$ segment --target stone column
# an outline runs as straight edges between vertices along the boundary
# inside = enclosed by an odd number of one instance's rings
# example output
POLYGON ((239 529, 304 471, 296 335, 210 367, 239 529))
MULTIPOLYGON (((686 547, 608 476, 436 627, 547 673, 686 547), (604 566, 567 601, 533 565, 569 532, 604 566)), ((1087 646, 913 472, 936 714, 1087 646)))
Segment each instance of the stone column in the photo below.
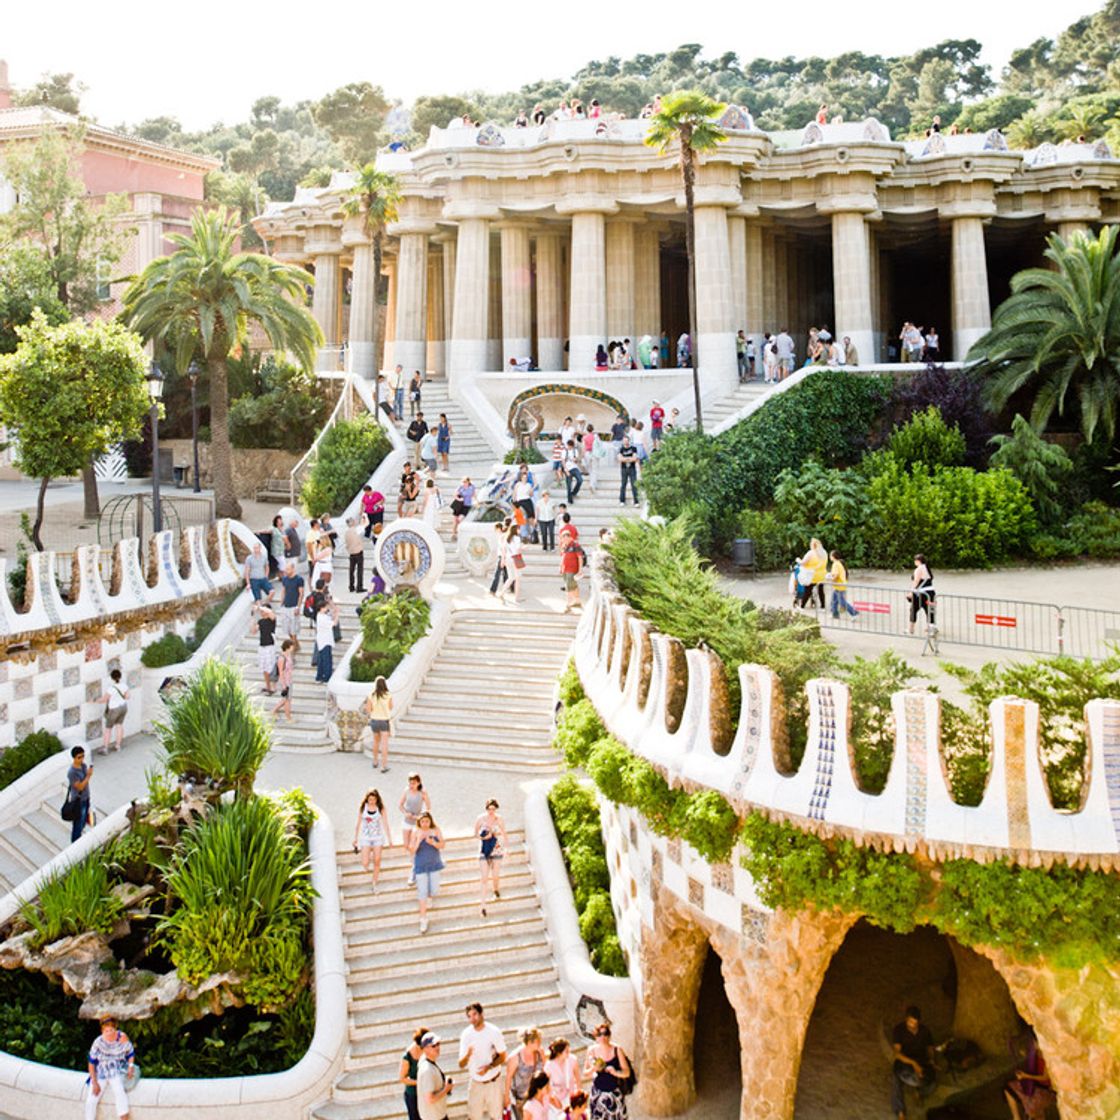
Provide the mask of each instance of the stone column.
POLYGON ((960 216, 952 218, 952 300, 954 361, 964 361, 972 345, 990 328, 991 322, 983 218, 975 216, 960 216))
POLYGON ((606 343, 606 303, 605 224, 603 211, 573 212, 570 270, 569 370, 574 373, 585 374, 593 371, 596 349, 606 343))
POLYGON ((871 363, 875 356, 870 248, 867 224, 862 213, 838 212, 832 215, 833 292, 834 297, 835 323, 831 329, 837 341, 848 335, 857 350, 861 363, 871 363))
POLYGON ((636 331, 635 246, 635 226, 630 218, 613 218, 606 223, 605 245, 606 253, 606 332, 609 339, 623 340, 629 337, 634 344, 636 331))
POLYGON ((395 318, 394 363, 402 366, 407 377, 415 370, 426 371, 427 362, 427 306, 428 284, 427 270, 428 238, 426 233, 402 231, 399 237, 396 313, 395 318))
POLYGON ((777 257, 777 244, 773 229, 764 227, 761 232, 762 244, 762 301, 763 317, 762 330, 773 335, 779 330, 776 285, 777 257))
POLYGON ((635 309, 636 321, 634 329, 638 336, 650 335, 656 345, 659 340, 661 331, 660 242, 659 230, 654 226, 644 224, 635 229, 635 309))
POLYGON ((454 294, 456 279, 456 242, 454 237, 445 235, 442 241, 442 250, 443 306, 444 314, 443 337, 446 344, 453 336, 453 318, 454 294))
POLYGON ((502 225, 500 232, 501 278, 503 348, 498 369, 507 368, 510 358, 522 358, 532 354, 532 282, 529 227, 521 225, 502 225))
POLYGON ((1091 227, 1087 221, 1079 220, 1064 220, 1057 223, 1057 233, 1064 240, 1068 242, 1075 234, 1080 233, 1092 236, 1091 227))
POLYGON ((340 302, 341 268, 340 264, 341 244, 334 228, 315 229, 309 239, 308 251, 313 260, 315 277, 312 304, 312 313, 323 333, 323 347, 316 366, 321 370, 334 370, 337 356, 332 352, 339 344, 338 321, 340 302))
POLYGON ((695 211, 696 323, 699 365, 704 395, 732 389, 738 382, 734 319, 732 305, 732 274, 726 210, 721 206, 698 206, 695 211))
POLYGON ((484 217, 466 217, 459 220, 456 256, 452 335, 449 354, 449 376, 453 379, 468 377, 486 368, 489 317, 488 310, 490 279, 490 244, 489 223, 484 217))
POLYGON ((387 297, 383 341, 383 354, 382 367, 390 366, 389 357, 392 353, 392 343, 395 339, 396 323, 397 289, 397 266, 396 257, 389 258, 383 257, 383 273, 387 278, 387 297))
POLYGON ((744 236, 745 262, 745 301, 746 333, 756 341, 756 374, 761 370, 761 349, 762 337, 766 324, 763 303, 764 275, 765 268, 764 263, 762 228, 754 221, 745 221, 744 236))
POLYGON ((369 379, 376 375, 378 365, 374 351, 374 331, 376 308, 376 289, 373 272, 373 252, 371 243, 363 238, 353 242, 353 259, 348 338, 348 368, 350 372, 369 379))
POLYGON ((503 330, 502 319, 502 261, 500 240, 492 237, 490 244, 490 285, 488 311, 487 368, 493 371, 502 369, 503 330))
POLYGON ((562 234, 547 231, 536 235, 536 308, 538 343, 537 364, 542 371, 563 371, 565 329, 564 318, 564 282, 562 252, 562 234))
POLYGON ((732 320, 735 330, 745 329, 747 324, 746 308, 747 276, 746 221, 741 215, 729 214, 727 218, 731 273, 731 306, 732 320))
POLYGON ((434 375, 446 376, 445 343, 445 329, 443 255, 441 251, 429 256, 428 265, 427 336, 427 367, 434 375))
POLYGON ((773 240, 774 304, 775 321, 772 332, 776 334, 783 329, 794 330, 789 320, 788 277, 788 240, 776 229, 773 240))

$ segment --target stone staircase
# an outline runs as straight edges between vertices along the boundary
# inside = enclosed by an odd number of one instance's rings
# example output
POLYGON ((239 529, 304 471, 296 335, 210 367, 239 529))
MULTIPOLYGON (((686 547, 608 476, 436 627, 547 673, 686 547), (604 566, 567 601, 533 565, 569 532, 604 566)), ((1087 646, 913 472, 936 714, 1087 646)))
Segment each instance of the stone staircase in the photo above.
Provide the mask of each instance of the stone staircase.
MULTIPOLYGON (((309 664, 315 638, 311 620, 301 619, 300 644, 293 671, 292 722, 288 722, 280 712, 274 718, 273 751, 334 751, 327 730, 326 685, 315 681, 315 669, 309 664)), ((248 629, 235 650, 235 658, 256 708, 267 716, 279 698, 263 693, 263 677, 258 666, 258 638, 248 629)), ((332 583, 343 591, 338 595, 343 639, 333 647, 336 666, 360 628, 355 609, 357 597, 346 594, 347 563, 344 557, 341 562, 336 562, 332 583)), ((306 577, 306 565, 301 565, 301 574, 306 577)))
MULTIPOLYGON (((475 472, 480 464, 488 466, 501 456, 498 451, 468 417, 459 404, 451 398, 447 381, 443 378, 430 378, 423 383, 422 390, 421 409, 430 428, 437 427, 440 413, 446 413, 452 428, 451 446, 449 461, 451 472, 457 483, 464 473, 472 473, 471 467, 475 472)), ((410 415, 409 403, 405 400, 405 419, 399 426, 403 434, 407 429, 410 415)))
MULTIPOLYGON (((0 828, 0 893, 7 893, 52 859, 70 843, 70 823, 62 820, 59 811, 65 792, 65 779, 59 782, 57 793, 43 799, 32 809, 13 822, 4 822, 0 828)), ((100 820, 102 813, 95 808, 95 819, 100 820)))
POLYGON ((407 885, 407 857, 399 846, 384 851, 379 891, 375 896, 357 857, 348 848, 339 852, 344 939, 349 978, 350 1052, 330 1100, 311 1112, 317 1120, 403 1120, 406 1114, 398 1074, 400 1057, 419 1025, 435 1031, 445 1040, 443 1068, 457 1080, 450 1113, 465 1116, 466 1076, 457 1070, 457 1048, 467 1002, 481 1001, 487 1020, 503 1030, 510 1053, 516 1044, 515 1029, 528 1023, 538 1026, 545 1040, 566 1035, 577 1048, 581 1042, 565 1010, 520 831, 511 831, 502 870, 501 899, 487 902, 488 917, 479 914, 477 840, 472 837, 448 837, 439 894, 430 911, 430 931, 420 936, 415 889, 407 885))
POLYGON ((390 743, 390 759, 462 767, 490 767, 557 771, 562 765, 551 745, 554 682, 565 664, 578 617, 544 611, 495 606, 491 609, 458 610, 453 614, 450 628, 408 711, 397 721, 390 743))
POLYGON ((705 403, 703 410, 703 418, 705 431, 709 432, 747 406, 772 392, 776 385, 766 383, 762 378, 740 383, 733 392, 715 401, 705 403))

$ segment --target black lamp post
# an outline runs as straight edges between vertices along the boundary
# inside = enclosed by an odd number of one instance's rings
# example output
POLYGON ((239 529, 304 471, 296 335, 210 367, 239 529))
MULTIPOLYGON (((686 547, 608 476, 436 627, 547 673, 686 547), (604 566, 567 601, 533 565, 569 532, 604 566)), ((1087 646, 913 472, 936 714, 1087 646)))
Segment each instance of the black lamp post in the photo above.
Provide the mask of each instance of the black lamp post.
POLYGON ((159 405, 163 389, 163 374, 154 360, 152 360, 147 381, 147 388, 151 400, 150 421, 152 440, 153 467, 152 482, 153 533, 160 533, 163 528, 160 489, 160 471, 158 429, 159 405))
POLYGON ((197 380, 200 370, 198 362, 192 361, 188 370, 191 392, 192 426, 193 466, 193 493, 201 493, 198 438, 197 380))

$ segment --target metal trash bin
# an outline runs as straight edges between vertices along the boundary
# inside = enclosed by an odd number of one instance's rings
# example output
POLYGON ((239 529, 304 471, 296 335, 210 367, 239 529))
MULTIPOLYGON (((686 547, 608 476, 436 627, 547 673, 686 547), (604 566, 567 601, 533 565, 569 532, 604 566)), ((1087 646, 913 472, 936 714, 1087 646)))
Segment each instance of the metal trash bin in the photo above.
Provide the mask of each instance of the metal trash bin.
POLYGON ((754 571, 756 567, 755 544, 752 538, 739 538, 734 540, 732 547, 732 562, 738 568, 754 571))

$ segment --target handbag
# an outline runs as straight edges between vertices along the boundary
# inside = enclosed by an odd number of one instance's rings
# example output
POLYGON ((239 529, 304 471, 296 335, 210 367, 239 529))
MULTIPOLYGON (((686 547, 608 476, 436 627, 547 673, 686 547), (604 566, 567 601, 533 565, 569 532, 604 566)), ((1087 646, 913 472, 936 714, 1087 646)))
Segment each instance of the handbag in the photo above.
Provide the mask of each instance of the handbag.
POLYGON ((71 799, 68 794, 60 810, 60 816, 62 820, 72 823, 77 819, 79 811, 80 799, 71 799))
POLYGON ((518 570, 524 569, 526 565, 525 557, 519 553, 513 556, 513 565, 518 570))

